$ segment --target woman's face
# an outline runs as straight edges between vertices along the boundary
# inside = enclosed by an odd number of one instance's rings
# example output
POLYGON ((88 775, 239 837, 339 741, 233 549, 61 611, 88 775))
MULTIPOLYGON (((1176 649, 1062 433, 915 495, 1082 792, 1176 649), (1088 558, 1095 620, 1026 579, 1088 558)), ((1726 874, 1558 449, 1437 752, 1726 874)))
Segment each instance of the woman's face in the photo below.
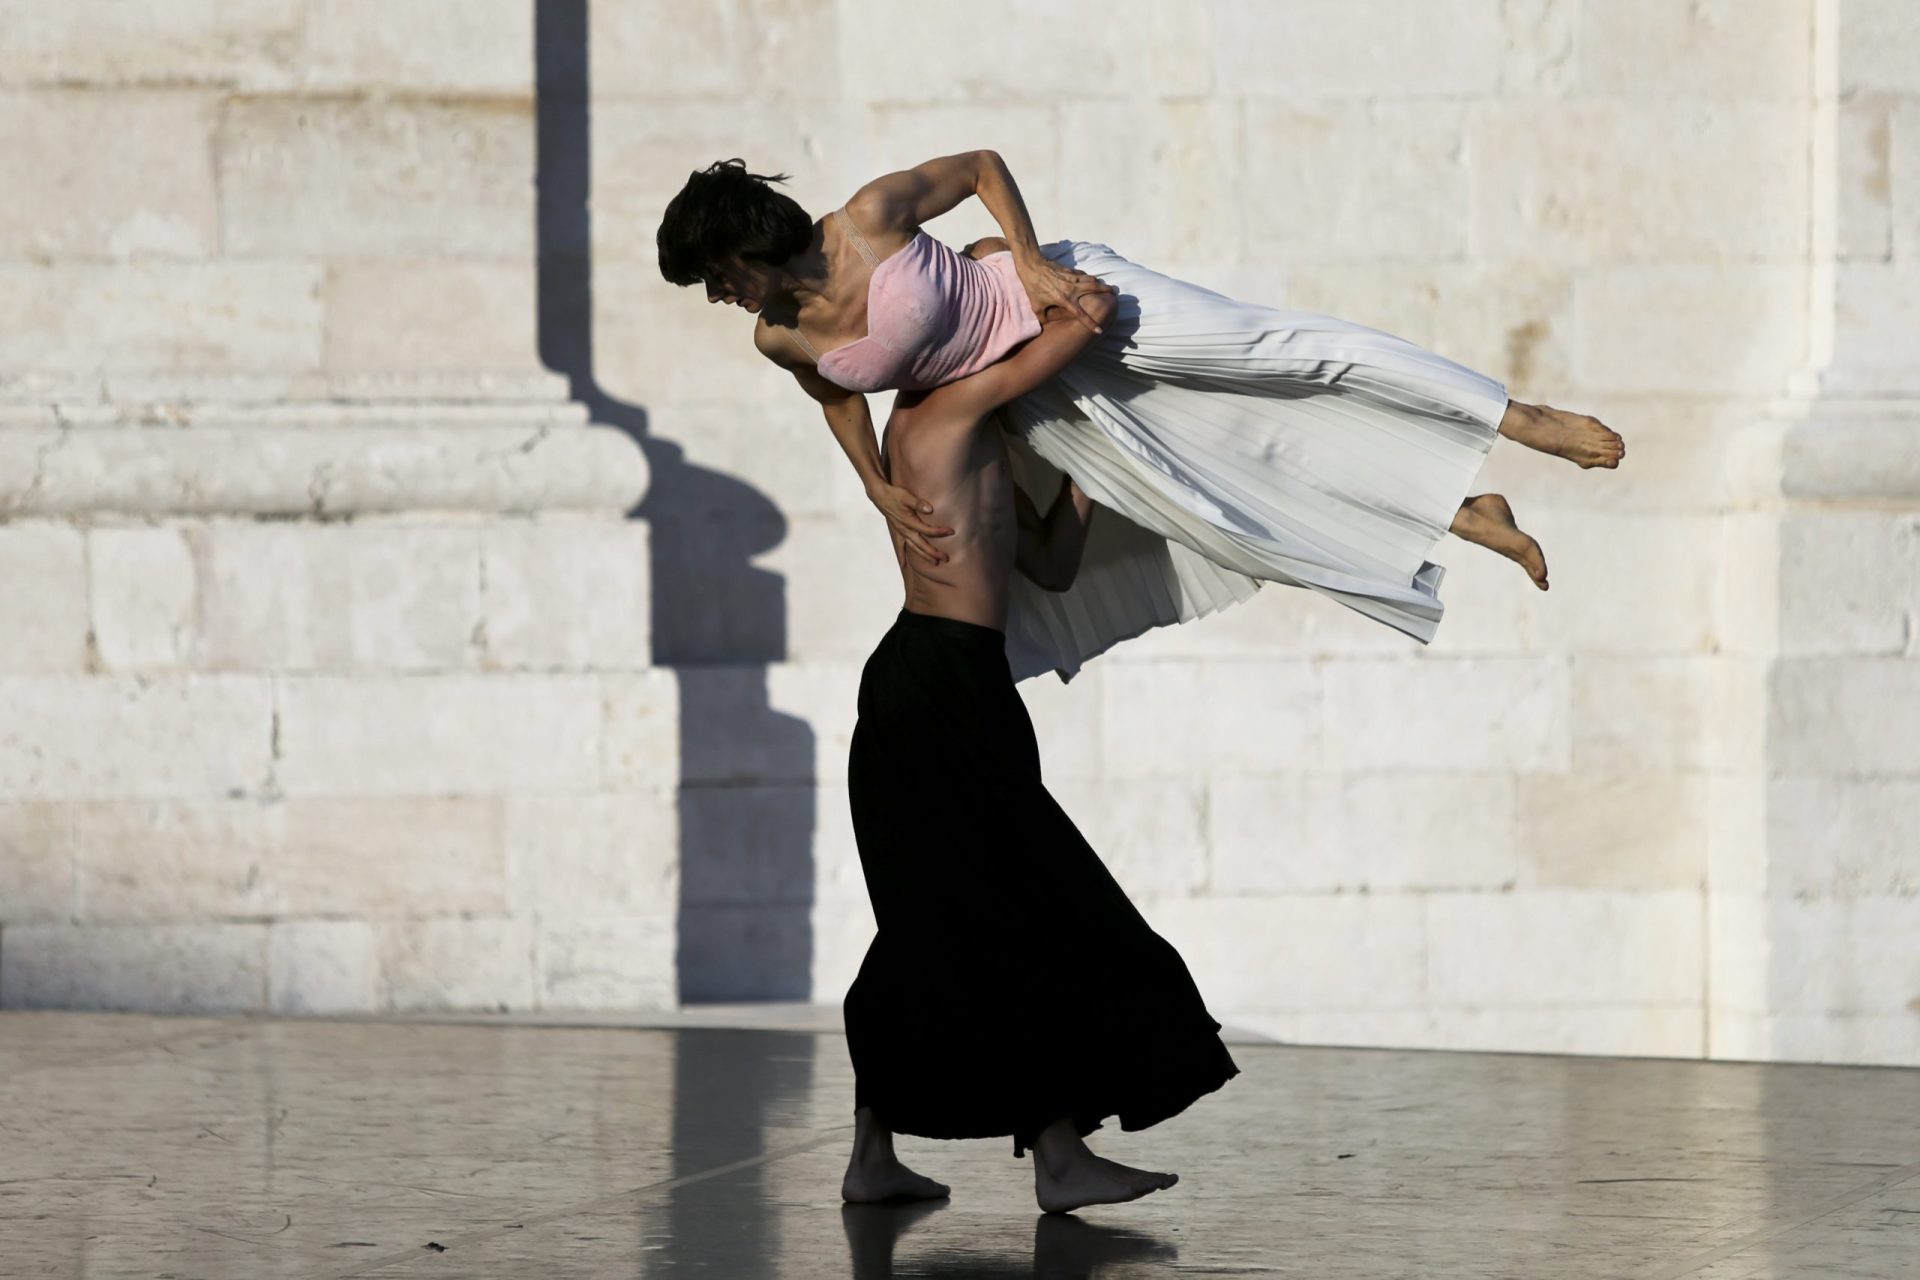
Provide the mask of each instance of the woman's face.
POLYGON ((777 290, 780 282, 780 273, 768 264, 745 261, 730 254, 704 282, 709 303, 721 302, 739 306, 753 314, 758 314, 777 290))

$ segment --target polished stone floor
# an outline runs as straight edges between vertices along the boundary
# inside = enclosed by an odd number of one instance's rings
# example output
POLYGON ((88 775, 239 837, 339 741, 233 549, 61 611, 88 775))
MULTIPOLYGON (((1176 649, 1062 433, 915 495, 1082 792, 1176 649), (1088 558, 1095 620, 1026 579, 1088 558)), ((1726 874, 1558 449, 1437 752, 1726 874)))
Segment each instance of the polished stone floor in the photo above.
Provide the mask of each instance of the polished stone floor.
POLYGON ((853 1277, 1506 1277, 1518 1280, 1920 1277, 1920 1071, 1319 1048, 1233 1043, 1243 1074, 1172 1121, 1132 1135, 1111 1124, 1089 1140, 1103 1155, 1182 1174, 1178 1187, 1133 1203, 1049 1218, 1033 1204, 1030 1162, 1011 1158, 1009 1141, 898 1140, 903 1159, 952 1186, 951 1200, 913 1207, 843 1206, 837 1193, 851 1132, 852 1079, 844 1039, 830 1030, 295 1020, 17 1012, 0 1014, 0 1276, 175 1277, 853 1277))

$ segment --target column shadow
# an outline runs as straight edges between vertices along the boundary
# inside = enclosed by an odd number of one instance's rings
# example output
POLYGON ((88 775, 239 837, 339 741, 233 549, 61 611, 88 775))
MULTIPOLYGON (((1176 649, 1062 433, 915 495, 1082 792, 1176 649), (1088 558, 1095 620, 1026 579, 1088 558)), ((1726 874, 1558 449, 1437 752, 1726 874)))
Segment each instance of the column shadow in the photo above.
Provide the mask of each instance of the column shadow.
POLYGON ((609 395, 597 382, 594 353, 588 0, 535 0, 537 143, 538 345, 543 365, 569 378, 572 398, 587 405, 593 423, 625 432, 641 446, 652 474, 648 492, 628 517, 649 522, 652 664, 676 670, 680 691, 678 986, 680 1002, 803 1000, 811 997, 815 740, 810 725, 769 705, 768 667, 787 658, 784 579, 749 562, 784 539, 788 522, 767 495, 729 475, 689 462, 681 445, 653 431, 647 408, 609 395))

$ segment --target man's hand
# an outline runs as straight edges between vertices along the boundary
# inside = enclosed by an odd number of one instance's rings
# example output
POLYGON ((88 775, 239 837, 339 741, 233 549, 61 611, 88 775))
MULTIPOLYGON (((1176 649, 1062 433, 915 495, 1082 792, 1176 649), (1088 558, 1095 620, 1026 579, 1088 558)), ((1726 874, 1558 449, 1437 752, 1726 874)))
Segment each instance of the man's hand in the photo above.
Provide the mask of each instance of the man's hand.
POLYGON ((1015 266, 1035 314, 1044 323, 1050 308, 1058 307, 1095 334, 1103 332, 1102 326, 1076 299, 1090 292, 1118 293, 1117 287, 1101 281, 1096 277, 1062 266, 1037 253, 1025 261, 1015 254, 1015 266))
POLYGON ((923 521, 919 516, 931 513, 932 507, 905 488, 884 483, 868 487, 868 496, 910 548, 934 565, 943 564, 949 557, 928 542, 926 538, 952 535, 952 527, 937 526, 923 521))

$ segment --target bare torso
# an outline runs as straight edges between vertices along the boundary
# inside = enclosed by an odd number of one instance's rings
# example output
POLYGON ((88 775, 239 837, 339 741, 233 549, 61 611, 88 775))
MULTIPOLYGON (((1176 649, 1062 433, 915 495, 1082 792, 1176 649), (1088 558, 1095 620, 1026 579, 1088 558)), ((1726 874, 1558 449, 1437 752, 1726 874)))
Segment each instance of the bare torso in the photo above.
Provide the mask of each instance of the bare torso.
POLYGON ((905 606, 909 611, 953 618, 1005 630, 1009 576, 1014 572, 1019 533, 1014 487, 1005 439, 996 421, 940 412, 938 390, 921 396, 901 392, 881 442, 882 466, 892 483, 906 487, 933 505, 933 517, 955 529, 939 543, 950 558, 936 566, 909 552, 900 532, 889 527, 905 591, 905 606))

